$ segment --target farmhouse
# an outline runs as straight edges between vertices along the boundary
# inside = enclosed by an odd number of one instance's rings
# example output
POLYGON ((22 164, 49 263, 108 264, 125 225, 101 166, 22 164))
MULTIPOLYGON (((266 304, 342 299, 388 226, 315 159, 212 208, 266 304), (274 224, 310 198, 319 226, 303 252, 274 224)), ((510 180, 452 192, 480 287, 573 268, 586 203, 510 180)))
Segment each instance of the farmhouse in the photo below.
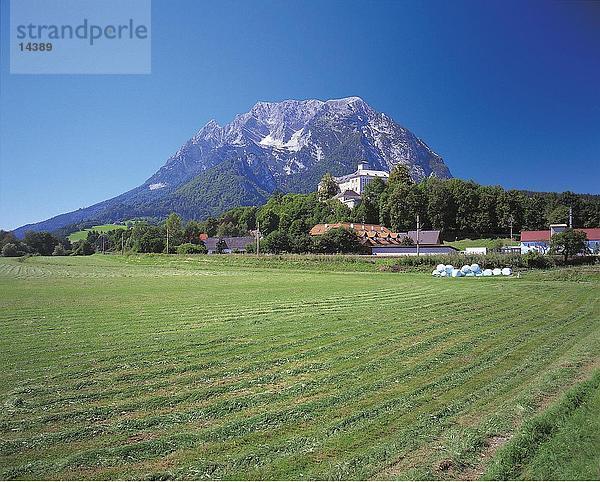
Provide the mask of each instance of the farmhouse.
POLYGON ((380 256, 403 256, 445 254, 456 252, 456 249, 450 246, 443 245, 440 238, 440 230, 420 230, 417 237, 417 231, 412 231, 395 233, 384 226, 358 223, 335 223, 333 224, 317 224, 310 231, 310 236, 319 236, 333 228, 342 228, 355 231, 363 245, 370 254, 380 256))
POLYGON ((255 238, 247 236, 243 237, 208 237, 203 241, 207 249, 208 254, 222 253, 226 254, 233 253, 246 253, 246 246, 255 242, 255 238), (219 244, 221 245, 219 249, 219 244))
MULTIPOLYGON (((542 254, 548 254, 550 247, 550 240, 553 235, 559 232, 563 231, 567 228, 567 224, 552 224, 549 230, 527 231, 521 231, 521 237, 520 250, 522 254, 532 251, 536 251, 542 254)), ((584 228, 576 230, 585 232, 588 240, 587 242, 588 248, 592 253, 600 253, 600 228, 584 228)))

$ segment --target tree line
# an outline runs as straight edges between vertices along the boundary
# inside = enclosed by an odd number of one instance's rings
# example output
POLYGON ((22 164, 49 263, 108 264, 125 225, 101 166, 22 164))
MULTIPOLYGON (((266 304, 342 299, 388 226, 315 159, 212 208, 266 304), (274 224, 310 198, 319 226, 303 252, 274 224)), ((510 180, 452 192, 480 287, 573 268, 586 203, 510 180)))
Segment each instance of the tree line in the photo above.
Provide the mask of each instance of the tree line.
MULTIPOLYGON (((494 237, 509 234, 511 226, 516 234, 521 230, 542 230, 554 223, 567 223, 569 219, 569 209, 572 208, 573 226, 581 228, 600 226, 600 196, 575 194, 571 192, 557 193, 536 193, 518 190, 506 190, 499 186, 483 186, 474 182, 454 178, 446 180, 428 178, 419 183, 412 182, 405 166, 398 165, 391 171, 388 184, 377 178, 366 186, 361 203, 347 218, 352 221, 383 224, 395 231, 406 231, 414 228, 417 214, 424 228, 441 230, 446 239, 456 239, 471 237, 494 237)), ((321 183, 321 194, 330 196, 338 186, 333 187, 327 175, 321 183)))
POLYGON ((334 198, 339 190, 330 173, 324 176, 317 192, 305 194, 285 194, 275 191, 264 205, 237 207, 224 212, 221 216, 184 222, 177 214, 171 214, 164 222, 140 220, 125 228, 102 233, 91 230, 84 241, 71 243, 63 236, 47 233, 27 233, 24 240, 18 240, 10 233, 0 231, 0 248, 9 255, 38 254, 89 254, 99 250, 150 253, 167 252, 167 230, 169 234, 168 253, 200 253, 206 250, 200 238, 201 232, 213 237, 245 236, 259 228, 263 238, 259 244, 262 252, 294 252, 299 253, 360 252, 360 244, 353 234, 334 229, 326 236, 312 239, 307 232, 317 223, 349 222, 384 225, 396 232, 404 232, 415 228, 418 214, 422 229, 439 229, 446 240, 486 237, 506 237, 512 225, 513 231, 547 229, 550 223, 567 223, 571 208, 574 227, 600 227, 600 196, 569 193, 537 193, 519 190, 506 190, 499 186, 483 186, 469 180, 428 178, 418 183, 413 182, 405 166, 398 165, 391 172, 387 184, 380 179, 372 180, 364 190, 361 204, 352 210, 334 198))

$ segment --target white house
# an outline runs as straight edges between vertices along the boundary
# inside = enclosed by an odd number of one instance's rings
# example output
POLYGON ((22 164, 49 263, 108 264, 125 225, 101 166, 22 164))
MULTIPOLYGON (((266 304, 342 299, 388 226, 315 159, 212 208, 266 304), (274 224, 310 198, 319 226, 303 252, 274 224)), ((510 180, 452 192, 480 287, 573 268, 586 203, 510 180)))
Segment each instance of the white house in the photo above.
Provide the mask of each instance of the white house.
POLYGON ((351 209, 355 208, 359 204, 361 200, 361 196, 356 192, 352 190, 346 190, 333 197, 346 205, 351 209))
MULTIPOLYGON (((550 240, 553 235, 559 232, 563 231, 567 228, 567 224, 552 224, 549 230, 533 231, 521 231, 521 240, 520 249, 522 254, 532 251, 536 251, 543 254, 548 254, 550 247, 550 240)), ((587 237, 587 247, 590 252, 595 254, 600 253, 600 228, 577 228, 578 231, 583 231, 587 237)))
POLYGON ((385 171, 375 170, 370 169, 370 167, 367 161, 361 161, 358 165, 357 171, 349 175, 338 177, 334 177, 335 182, 337 183, 341 193, 345 193, 347 191, 352 191, 360 196, 363 192, 366 185, 375 178, 382 178, 386 183, 389 177, 389 173, 385 171))

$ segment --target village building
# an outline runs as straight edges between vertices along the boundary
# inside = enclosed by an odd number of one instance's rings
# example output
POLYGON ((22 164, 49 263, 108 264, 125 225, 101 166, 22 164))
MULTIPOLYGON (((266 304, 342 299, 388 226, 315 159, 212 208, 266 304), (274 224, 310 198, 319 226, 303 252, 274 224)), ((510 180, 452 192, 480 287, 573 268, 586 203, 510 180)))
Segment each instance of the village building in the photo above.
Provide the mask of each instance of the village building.
POLYGON ((246 247, 250 244, 255 243, 255 237, 244 236, 242 237, 209 237, 203 240, 205 246, 206 246, 208 254, 215 254, 219 253, 219 242, 222 241, 220 252, 224 254, 237 253, 246 253, 246 247))
POLYGON ((352 190, 348 190, 341 192, 333 198, 336 199, 352 209, 359 205, 361 201, 361 196, 356 192, 352 190))
POLYGON ((389 177, 389 173, 385 171, 371 169, 368 161, 361 161, 358 165, 356 171, 351 174, 339 177, 334 177, 334 180, 338 185, 340 192, 336 197, 341 202, 352 208, 356 207, 360 202, 360 197, 364 191, 364 189, 368 183, 377 178, 381 178, 386 183, 389 177))
MULTIPOLYGON (((520 253, 524 254, 530 251, 536 251, 542 254, 547 254, 550 249, 550 239, 555 234, 563 231, 568 228, 566 224, 551 224, 549 230, 525 231, 521 231, 520 253)), ((587 237, 587 245, 589 252, 596 254, 600 253, 600 228, 580 228, 576 229, 585 233, 587 237)))
POLYGON ((417 238, 417 231, 400 232, 396 233, 381 225, 358 223, 334 223, 332 224, 317 224, 310 231, 310 236, 319 236, 333 228, 342 228, 354 231, 369 254, 379 256, 404 256, 446 254, 457 252, 455 248, 442 244, 439 230, 419 230, 417 238))
POLYGON ((381 225, 360 223, 340 222, 341 223, 317 224, 309 231, 310 236, 318 236, 323 234, 333 228, 342 228, 350 230, 354 230, 359 237, 365 236, 369 233, 380 232, 384 232, 391 233, 391 230, 381 225))

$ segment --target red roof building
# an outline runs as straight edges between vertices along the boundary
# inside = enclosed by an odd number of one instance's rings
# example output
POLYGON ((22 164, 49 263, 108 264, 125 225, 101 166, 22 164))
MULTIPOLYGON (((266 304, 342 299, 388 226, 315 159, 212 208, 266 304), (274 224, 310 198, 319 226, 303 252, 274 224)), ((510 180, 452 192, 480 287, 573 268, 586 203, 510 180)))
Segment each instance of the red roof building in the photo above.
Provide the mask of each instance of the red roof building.
MULTIPOLYGON (((355 223, 334 223, 332 224, 317 224, 310 231, 310 236, 319 236, 333 228, 342 228, 354 231, 363 245, 371 254, 388 256, 411 255, 417 254, 417 231, 412 231, 395 233, 384 226, 371 224, 355 223)), ((420 254, 446 254, 456 251, 453 247, 442 245, 439 230, 420 230, 418 241, 420 254)))
MULTIPOLYGON (((536 231, 521 231, 521 242, 549 242, 551 236, 550 234, 550 230, 538 230, 536 231)), ((586 233, 588 241, 600 241, 600 228, 583 228, 575 230, 582 231, 586 233)))
MULTIPOLYGON (((566 225, 551 225, 550 230, 525 231, 521 231, 521 253, 524 254, 530 251, 534 250, 545 254, 549 252, 551 235, 566 229, 566 225)), ((577 231, 581 231, 585 233, 587 237, 587 243, 588 251, 592 253, 600 253, 600 228, 576 228, 577 231)))

